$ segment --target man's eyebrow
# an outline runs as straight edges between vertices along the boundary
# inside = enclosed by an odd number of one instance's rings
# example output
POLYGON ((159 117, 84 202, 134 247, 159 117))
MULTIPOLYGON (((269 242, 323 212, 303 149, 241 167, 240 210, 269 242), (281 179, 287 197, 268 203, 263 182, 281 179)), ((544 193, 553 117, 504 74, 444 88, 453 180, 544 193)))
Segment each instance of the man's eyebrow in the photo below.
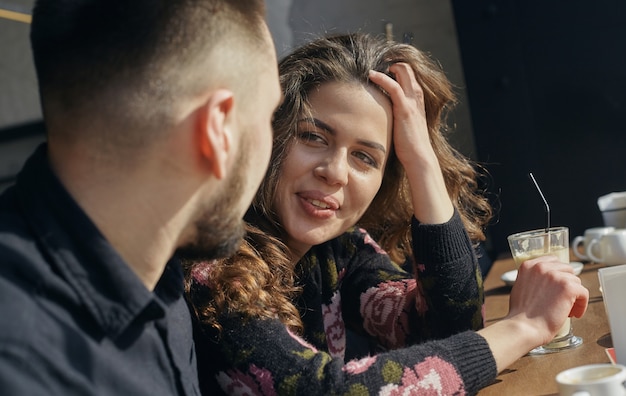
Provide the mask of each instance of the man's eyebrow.
MULTIPOLYGON (((336 131, 332 127, 320 120, 315 118, 303 118, 298 120, 298 122, 304 122, 312 124, 319 128, 324 130, 332 136, 336 136, 336 131)), ((366 140, 357 140, 358 144, 366 146, 380 151, 384 154, 386 154, 386 150, 384 146, 378 143, 366 140)))

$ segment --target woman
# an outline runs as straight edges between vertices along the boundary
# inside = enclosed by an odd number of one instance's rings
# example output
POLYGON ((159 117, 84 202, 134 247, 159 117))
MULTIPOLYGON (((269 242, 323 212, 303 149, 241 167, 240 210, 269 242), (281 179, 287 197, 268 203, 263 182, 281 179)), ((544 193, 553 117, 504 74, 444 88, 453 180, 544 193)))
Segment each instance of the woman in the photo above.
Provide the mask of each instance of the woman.
POLYGON ((402 394, 414 392, 445 394, 475 393, 494 379, 498 371, 537 345, 549 340, 570 312, 574 300, 585 306, 585 292, 568 266, 544 259, 522 265, 520 279, 530 278, 526 284, 549 287, 548 296, 537 303, 538 288, 511 292, 514 300, 509 318, 482 330, 482 283, 472 243, 483 239, 482 230, 491 215, 487 202, 476 192, 476 174, 470 163, 450 147, 443 135, 443 114, 454 98, 448 80, 432 61, 413 47, 357 34, 320 39, 305 45, 281 61, 279 69, 285 100, 274 116, 275 135, 271 166, 246 219, 250 227, 246 242, 234 257, 220 262, 194 263, 190 271, 189 298, 197 317, 196 340, 201 385, 204 393, 251 394, 402 394), (543 310, 550 297, 556 301, 546 314, 543 310))

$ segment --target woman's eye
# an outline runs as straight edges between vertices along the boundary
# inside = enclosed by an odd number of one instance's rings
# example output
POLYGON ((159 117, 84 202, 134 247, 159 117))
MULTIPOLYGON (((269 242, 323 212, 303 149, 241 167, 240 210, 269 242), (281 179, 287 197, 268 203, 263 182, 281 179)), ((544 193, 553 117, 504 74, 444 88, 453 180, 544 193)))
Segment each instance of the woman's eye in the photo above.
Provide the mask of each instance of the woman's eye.
POLYGON ((316 142, 323 143, 324 139, 320 134, 313 132, 308 131, 304 131, 299 134, 299 139, 306 142, 316 142))
POLYGON ((379 168, 378 163, 373 157, 366 153, 357 151, 358 152, 354 152, 354 156, 356 157, 361 161, 368 165, 377 169, 379 168))

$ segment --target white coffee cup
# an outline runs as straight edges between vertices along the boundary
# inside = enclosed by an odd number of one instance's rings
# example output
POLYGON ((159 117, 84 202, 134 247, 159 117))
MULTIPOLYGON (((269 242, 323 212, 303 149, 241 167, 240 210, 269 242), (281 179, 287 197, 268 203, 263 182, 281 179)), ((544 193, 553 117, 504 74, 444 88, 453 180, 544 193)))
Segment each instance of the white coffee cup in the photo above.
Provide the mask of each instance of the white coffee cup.
POLYGON ((626 264, 626 229, 615 229, 602 236, 598 239, 592 240, 588 246, 586 252, 590 259, 596 262, 608 265, 615 265, 626 264), (596 256, 595 252, 599 252, 596 256))
POLYGON ((622 207, 624 208, 610 209, 601 212, 602 214, 604 224, 608 226, 612 226, 620 228, 626 227, 626 207, 622 207))
POLYGON ((564 396, 622 396, 626 395, 626 366, 606 363, 602 364, 593 364, 576 367, 560 372, 556 377, 556 381, 558 385, 559 395, 564 396))
POLYGON ((597 203, 602 215, 605 226, 612 226, 618 228, 626 228, 626 191, 620 192, 613 192, 598 198, 597 203))
MULTIPOLYGON (((582 249, 586 252, 588 245, 595 239, 599 239, 603 235, 604 235, 616 229, 613 227, 595 227, 584 230, 584 236, 576 236, 571 243, 571 247, 573 252, 575 256, 582 260, 590 260, 589 255, 584 254, 579 251, 579 246, 582 242, 582 249)), ((594 253, 598 254, 597 249, 595 249, 594 253)))

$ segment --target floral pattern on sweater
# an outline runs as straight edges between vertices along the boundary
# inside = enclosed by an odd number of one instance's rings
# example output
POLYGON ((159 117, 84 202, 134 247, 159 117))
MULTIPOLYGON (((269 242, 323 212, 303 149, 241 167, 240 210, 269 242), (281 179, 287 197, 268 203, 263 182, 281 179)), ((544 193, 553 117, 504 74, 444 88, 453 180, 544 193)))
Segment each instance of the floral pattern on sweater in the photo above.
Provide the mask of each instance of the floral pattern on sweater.
MULTIPOLYGON (((496 365, 486 341, 474 331, 483 326, 483 306, 482 281, 472 246, 456 212, 448 223, 441 225, 423 225, 414 220, 412 232, 415 268, 415 276, 401 269, 363 230, 356 228, 329 242, 312 248, 299 263, 300 279, 303 292, 296 302, 305 326, 303 336, 293 335, 279 320, 259 319, 244 319, 234 314, 220 320, 223 330, 218 340, 196 322, 195 335, 201 388, 204 394, 259 395, 452 395, 473 394, 496 378, 496 365)), ((195 281, 194 288, 208 288, 200 279, 195 281)))
POLYGON ((346 345, 346 340, 345 325, 342 318, 342 313, 340 301, 340 295, 338 291, 331 299, 330 304, 326 304, 322 306, 322 309, 325 333, 328 346, 328 350, 331 356, 343 359, 344 357, 346 345))
POLYGON ((385 340, 385 346, 389 348, 395 348, 403 346, 405 342, 405 337, 409 332, 409 319, 407 313, 407 304, 411 305, 411 301, 422 300, 423 296, 416 296, 416 281, 412 279, 408 280, 394 281, 384 282, 365 291, 361 296, 361 302, 360 309, 363 320, 364 330, 382 340, 385 340))
POLYGON ((389 384, 383 387, 378 394, 381 396, 430 395, 436 396, 445 395, 464 395, 465 393, 461 379, 453 365, 436 357, 430 357, 411 368, 405 368, 402 374, 401 384, 389 384))

